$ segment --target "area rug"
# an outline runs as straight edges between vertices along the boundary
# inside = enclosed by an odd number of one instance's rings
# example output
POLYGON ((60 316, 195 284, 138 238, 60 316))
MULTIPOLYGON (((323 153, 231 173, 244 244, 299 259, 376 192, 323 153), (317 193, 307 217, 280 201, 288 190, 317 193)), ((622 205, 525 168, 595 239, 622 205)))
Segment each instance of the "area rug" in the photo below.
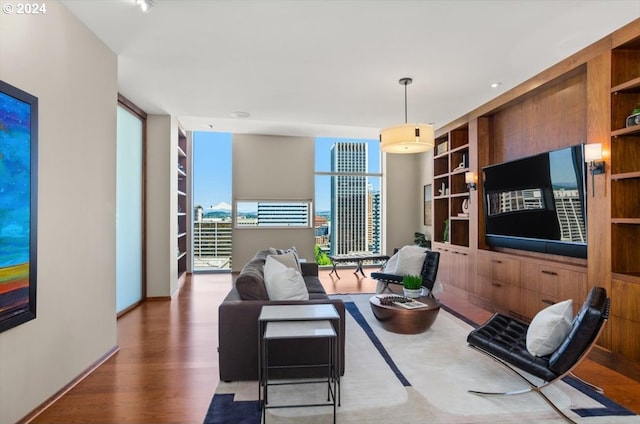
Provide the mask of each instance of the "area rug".
MULTIPOLYGON (((422 334, 412 335, 394 334, 383 329, 372 314, 369 304, 370 295, 342 295, 348 311, 346 319, 346 371, 341 380, 341 404, 337 413, 337 423, 395 423, 399 424, 426 423, 565 423, 536 392, 506 397, 482 397, 467 393, 468 389, 487 391, 503 391, 525 388, 519 378, 492 360, 468 347, 465 339, 473 326, 443 308, 432 327, 422 334)), ((568 378, 544 389, 544 393, 565 413, 578 423, 630 423, 639 424, 640 417, 587 387, 579 381, 568 378)), ((204 420, 204 424, 259 424, 261 416, 257 402, 258 382, 220 382, 204 420)), ((272 409, 267 411, 266 423, 281 424, 302 423, 307 424, 332 423, 332 407, 272 409)), ((326 391, 316 385, 277 386, 269 390, 270 403, 306 403, 326 400, 326 391)))

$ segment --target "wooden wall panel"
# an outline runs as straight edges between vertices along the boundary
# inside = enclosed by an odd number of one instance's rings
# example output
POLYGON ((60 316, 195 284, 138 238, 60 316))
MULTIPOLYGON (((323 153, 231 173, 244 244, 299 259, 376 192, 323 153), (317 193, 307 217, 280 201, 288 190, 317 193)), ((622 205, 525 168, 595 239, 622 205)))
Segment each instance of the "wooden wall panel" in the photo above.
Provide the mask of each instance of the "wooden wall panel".
POLYGON ((489 163, 498 163, 568 146, 582 143, 586 140, 587 102, 587 88, 586 67, 580 67, 568 77, 560 78, 547 84, 526 99, 494 114, 491 127, 489 163))

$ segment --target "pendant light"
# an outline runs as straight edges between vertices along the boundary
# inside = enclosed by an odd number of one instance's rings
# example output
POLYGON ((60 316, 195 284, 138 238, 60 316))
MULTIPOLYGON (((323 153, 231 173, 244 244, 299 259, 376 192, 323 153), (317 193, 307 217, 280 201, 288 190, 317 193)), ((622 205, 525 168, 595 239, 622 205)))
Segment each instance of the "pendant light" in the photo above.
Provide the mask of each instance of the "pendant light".
POLYGON ((434 146, 434 130, 432 126, 427 124, 411 124, 407 123, 407 85, 412 83, 412 78, 400 78, 399 84, 404 85, 405 97, 405 123, 403 124, 387 128, 381 130, 380 135, 381 151, 389 153, 418 153, 427 151, 434 146))

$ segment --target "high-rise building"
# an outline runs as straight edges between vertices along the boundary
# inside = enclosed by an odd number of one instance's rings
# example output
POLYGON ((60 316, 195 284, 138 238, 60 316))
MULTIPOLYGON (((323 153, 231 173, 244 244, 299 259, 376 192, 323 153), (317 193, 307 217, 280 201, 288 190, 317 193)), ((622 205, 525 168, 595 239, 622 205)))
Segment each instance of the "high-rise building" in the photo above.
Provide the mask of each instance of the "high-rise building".
POLYGON ((367 204, 368 209, 367 214, 367 235, 368 251, 375 253, 380 253, 380 233, 381 229, 380 224, 380 191, 374 190, 372 185, 368 185, 367 204))
POLYGON ((286 203, 268 202, 258 202, 257 207, 257 226, 305 226, 309 225, 309 204, 304 202, 290 202, 286 203))
POLYGON ((365 174, 367 170, 367 147, 366 143, 338 142, 331 147, 331 171, 338 174, 331 177, 331 254, 346 254, 354 252, 368 251, 367 238, 367 177, 363 175, 347 175, 351 174, 365 174))

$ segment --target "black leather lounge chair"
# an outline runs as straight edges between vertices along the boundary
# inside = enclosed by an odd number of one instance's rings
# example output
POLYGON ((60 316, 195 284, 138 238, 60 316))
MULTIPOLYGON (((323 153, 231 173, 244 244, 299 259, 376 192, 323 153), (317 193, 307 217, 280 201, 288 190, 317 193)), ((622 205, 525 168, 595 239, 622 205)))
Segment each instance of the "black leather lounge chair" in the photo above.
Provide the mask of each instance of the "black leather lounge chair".
MULTIPOLYGON (((467 339, 469 346, 489 356, 515 373, 528 384, 529 388, 510 392, 494 393, 469 390, 470 393, 481 395, 515 395, 535 391, 558 413, 569 422, 575 423, 555 406, 551 400, 542 393, 541 389, 568 375, 588 353, 597 340, 609 315, 610 300, 603 287, 593 287, 582 307, 574 319, 568 336, 552 354, 541 357, 531 356, 526 347, 526 336, 528 325, 513 318, 497 313, 484 324, 471 332, 467 339), (542 384, 536 385, 515 369, 517 368, 543 380, 542 384)), ((572 374, 573 377, 602 393, 602 389, 585 382, 572 374)))
MULTIPOLYGON (((423 263, 421 273, 422 281, 422 285, 427 291, 429 296, 433 297, 432 292, 436 280, 439 264, 440 253, 438 252, 428 250, 426 253, 425 259, 423 263)), ((403 275, 390 274, 379 272, 371 273, 371 278, 379 281, 384 284, 384 288, 382 292, 387 291, 392 292, 389 287, 389 284, 398 284, 402 286, 403 275)))

